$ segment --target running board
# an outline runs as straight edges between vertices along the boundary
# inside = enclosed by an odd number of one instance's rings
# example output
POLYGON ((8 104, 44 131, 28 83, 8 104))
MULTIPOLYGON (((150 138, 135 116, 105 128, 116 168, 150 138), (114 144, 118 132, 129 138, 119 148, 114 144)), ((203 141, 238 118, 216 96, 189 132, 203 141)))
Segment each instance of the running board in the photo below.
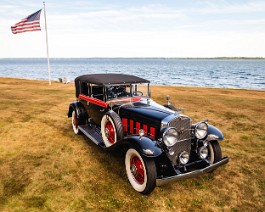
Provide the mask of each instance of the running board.
POLYGON ((100 132, 95 126, 81 125, 79 125, 78 128, 82 133, 97 145, 101 146, 101 147, 105 148, 104 142, 100 132))

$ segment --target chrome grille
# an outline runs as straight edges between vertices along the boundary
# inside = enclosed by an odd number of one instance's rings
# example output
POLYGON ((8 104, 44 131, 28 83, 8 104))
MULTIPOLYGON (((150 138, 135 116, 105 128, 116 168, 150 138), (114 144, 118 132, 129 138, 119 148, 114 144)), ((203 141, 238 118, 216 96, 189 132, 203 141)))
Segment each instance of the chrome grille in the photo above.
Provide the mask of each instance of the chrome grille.
POLYGON ((168 154, 169 159, 176 165, 178 162, 178 157, 181 152, 185 151, 189 153, 190 155, 191 147, 191 119, 185 116, 178 116, 168 122, 168 126, 170 127, 174 127, 177 129, 178 133, 178 140, 181 140, 178 142, 170 149, 174 151, 174 154, 172 155, 168 154))
POLYGON ((183 140, 190 139, 191 137, 191 119, 187 117, 183 116, 179 116, 171 120, 168 124, 169 127, 175 127, 177 129, 178 133, 178 140, 182 141, 183 140))

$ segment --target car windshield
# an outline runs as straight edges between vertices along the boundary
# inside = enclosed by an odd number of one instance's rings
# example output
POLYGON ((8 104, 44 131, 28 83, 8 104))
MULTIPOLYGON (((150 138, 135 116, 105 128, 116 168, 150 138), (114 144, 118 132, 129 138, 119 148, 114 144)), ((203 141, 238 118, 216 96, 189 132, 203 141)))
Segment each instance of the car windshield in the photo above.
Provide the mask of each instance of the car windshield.
POLYGON ((107 100, 110 100, 120 98, 133 97, 137 97, 142 96, 149 97, 149 84, 145 83, 141 84, 134 84, 118 85, 114 85, 106 86, 106 90, 107 100))

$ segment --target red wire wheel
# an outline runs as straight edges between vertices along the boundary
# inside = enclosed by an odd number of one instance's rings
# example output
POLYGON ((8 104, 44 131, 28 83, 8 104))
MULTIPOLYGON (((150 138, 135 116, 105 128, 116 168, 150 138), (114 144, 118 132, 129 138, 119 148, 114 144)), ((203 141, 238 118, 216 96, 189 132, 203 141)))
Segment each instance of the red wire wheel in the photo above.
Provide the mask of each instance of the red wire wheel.
POLYGON ((114 144, 115 142, 115 129, 112 123, 110 121, 106 123, 105 128, 105 134, 108 140, 111 144, 114 144))
POLYGON ((132 157, 130 163, 130 169, 132 174, 134 178, 137 182, 138 184, 142 185, 144 183, 145 177, 145 172, 144 165, 140 159, 137 155, 136 155, 132 157))

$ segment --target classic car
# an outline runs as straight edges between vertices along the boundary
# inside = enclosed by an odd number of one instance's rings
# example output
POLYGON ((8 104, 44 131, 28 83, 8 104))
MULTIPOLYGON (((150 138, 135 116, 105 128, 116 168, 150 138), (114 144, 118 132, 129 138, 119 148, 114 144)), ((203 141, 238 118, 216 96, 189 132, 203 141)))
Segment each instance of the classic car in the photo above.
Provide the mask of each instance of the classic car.
POLYGON ((168 96, 166 105, 161 105, 157 103, 150 98, 150 81, 136 76, 121 74, 91 74, 79 76, 75 79, 76 101, 72 102, 69 107, 68 116, 72 121, 72 127, 75 134, 82 133, 92 141, 104 149, 112 151, 118 151, 124 153, 126 174, 131 185, 138 193, 147 194, 151 193, 156 185, 161 185, 165 183, 171 182, 198 176, 204 173, 211 172, 230 161, 228 157, 222 157, 222 153, 219 142, 224 139, 222 132, 212 125, 208 124, 207 120, 196 123, 192 123, 191 118, 182 114, 181 110, 171 104, 168 96))

